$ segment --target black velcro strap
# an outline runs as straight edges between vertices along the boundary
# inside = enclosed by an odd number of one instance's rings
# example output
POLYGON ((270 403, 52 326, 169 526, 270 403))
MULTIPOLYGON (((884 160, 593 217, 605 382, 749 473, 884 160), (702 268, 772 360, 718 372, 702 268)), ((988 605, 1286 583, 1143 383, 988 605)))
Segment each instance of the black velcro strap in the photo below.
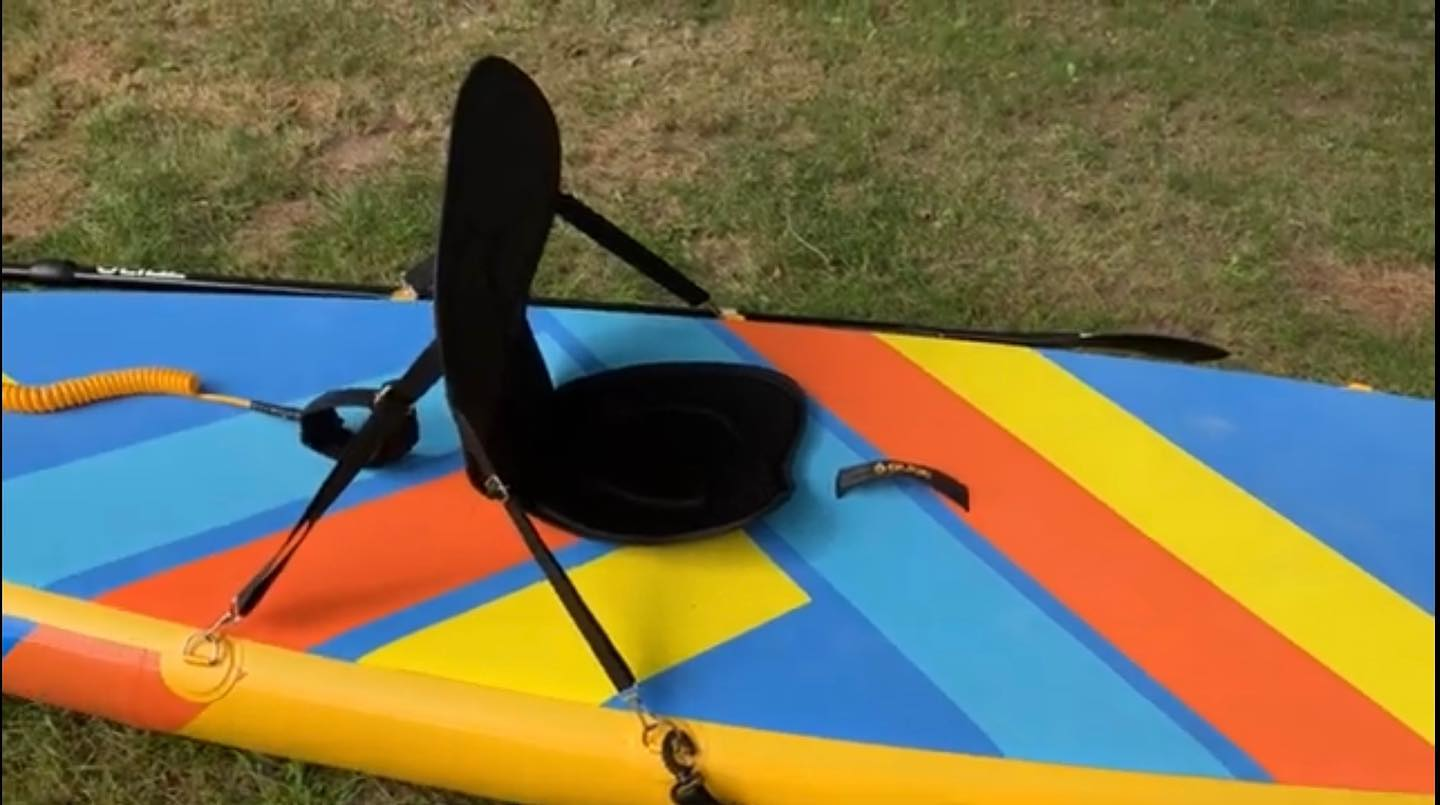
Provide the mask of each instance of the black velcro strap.
POLYGON ((617 692, 623 692, 635 686, 636 676, 583 598, 553 553, 543 541, 521 505, 510 493, 504 482, 497 474, 491 459, 467 418, 462 415, 456 418, 464 448, 474 459, 484 477, 483 491, 487 497, 502 503, 509 518, 574 624, 617 692))
POLYGON ((693 307, 707 304, 711 298, 709 293, 664 259, 649 249, 604 217, 571 195, 562 193, 559 198, 556 210, 559 216, 588 236, 598 244, 648 277, 693 307))
POLYGON ((965 485, 948 474, 929 466, 885 459, 844 468, 837 473, 835 484, 836 497, 840 498, 853 488, 881 479, 894 478, 913 478, 921 481, 950 498, 964 510, 969 511, 969 492, 965 485))
POLYGON ((515 499, 508 497, 502 502, 513 524, 571 619, 618 693, 635 687, 637 681, 633 672, 609 636, 604 630, 555 556, 541 538, 527 515, 515 499))
MULTIPOLYGON (((393 441, 414 417, 413 406, 440 377, 442 370, 438 343, 432 341, 399 379, 381 389, 369 402, 370 415, 362 426, 344 442, 335 463, 277 551, 235 596, 233 607, 235 615, 246 617, 261 601, 315 525, 360 472, 382 455, 387 441, 393 441)), ((356 390, 338 392, 342 399, 353 399, 348 393, 356 390)))
MULTIPOLYGON (((486 496, 500 503, 571 620, 616 691, 622 695, 636 687, 637 678, 612 639, 605 630, 549 547, 545 544, 523 507, 510 493, 503 481, 494 471, 494 466, 483 445, 465 417, 460 415, 457 419, 464 448, 472 455, 484 477, 483 491, 486 496)), ((709 791, 703 777, 694 765, 695 745, 689 734, 673 726, 664 737, 661 757, 674 779, 670 792, 673 805, 720 805, 720 801, 709 791)))
POLYGON ((338 410, 342 408, 363 408, 373 413, 378 406, 377 400, 385 389, 389 389, 384 404, 403 407, 404 411, 401 426, 385 436, 375 452, 363 462, 365 467, 380 467, 394 462, 408 454, 418 441, 419 433, 418 420, 410 407, 414 402, 400 399, 393 385, 380 389, 343 389, 327 392, 309 403, 302 411, 300 422, 301 443, 320 453, 338 461, 356 434, 348 429, 338 410))

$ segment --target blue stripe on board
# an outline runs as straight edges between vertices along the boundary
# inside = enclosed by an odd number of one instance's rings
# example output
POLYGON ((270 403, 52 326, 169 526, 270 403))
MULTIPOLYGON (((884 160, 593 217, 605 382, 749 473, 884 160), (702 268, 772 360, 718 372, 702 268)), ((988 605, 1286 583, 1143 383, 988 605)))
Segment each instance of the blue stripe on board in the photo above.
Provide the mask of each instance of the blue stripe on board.
MULTIPOLYGON (((1028 598, 1060 627, 1073 636, 1116 674, 1201 744, 1237 778, 1269 782, 1270 775, 1242 750, 1166 689, 1006 557, 991 543, 957 517, 939 497, 925 489, 903 482, 895 491, 905 495, 996 573, 1028 598)), ((829 412, 821 410, 818 415, 827 428, 865 461, 884 457, 875 447, 829 412)))
MULTIPOLYGON (((255 541, 291 527, 304 509, 304 501, 296 499, 274 508, 194 535, 119 558, 60 579, 48 585, 50 591, 80 598, 94 598, 126 585, 255 541)), ((355 483, 333 510, 337 512, 458 471, 463 467, 463 461, 458 453, 431 457, 410 457, 405 460, 403 477, 391 474, 402 465, 393 465, 384 473, 378 473, 355 483)))
POLYGON ((3 651, 0 651, 0 658, 7 656, 16 645, 25 639, 35 629, 35 622, 8 615, 4 615, 0 620, 0 638, 3 638, 3 651))
MULTIPOLYGON (((406 364, 434 333, 428 306, 350 300, 151 293, 4 293, 0 348, 4 370, 21 382, 40 383, 101 371, 141 366, 167 365, 199 374, 208 390, 274 401, 290 400, 406 364)), ((147 397, 119 400, 53 415, 4 414, 0 475, 7 479, 184 430, 241 416, 236 409, 173 398, 147 397)))
POLYGON ((558 353, 544 352, 547 363, 551 368, 551 374, 559 383, 562 375, 554 370, 554 360, 563 355, 574 365, 577 371, 565 379, 570 379, 581 374, 589 374, 601 371, 604 367, 587 347, 569 331, 562 324, 550 310, 532 308, 529 312, 529 318, 533 328, 549 337, 560 348, 558 353))
MULTIPOLYGON (((999 755, 994 742, 882 635, 867 624, 864 617, 778 535, 761 523, 749 530, 757 545, 811 597, 810 602, 640 683, 647 705, 670 716, 744 725, 748 728, 822 736, 839 740, 975 754, 999 755)), ((623 709, 630 704, 614 696, 606 706, 623 709)))
MULTIPOLYGON (((356 660, 383 646, 447 619, 454 617, 543 580, 543 575, 537 565, 527 557, 517 564, 473 582, 461 586, 336 636, 310 649, 314 653, 337 659, 356 660)), ((556 559, 567 569, 574 568, 610 553, 617 546, 591 541, 581 541, 556 551, 556 559)))
POLYGON ((1435 614, 1435 406, 1433 401, 1362 392, 1285 379, 1058 352, 1046 356, 1139 418, 1187 452, 1225 476, 1426 611, 1435 614))
MULTIPOLYGON (((953 530, 969 528, 953 516, 947 529, 903 491, 876 490, 837 506, 831 489, 836 470, 874 455, 874 450, 855 451, 834 432, 834 417, 813 417, 796 457, 796 496, 765 521, 938 686, 1007 756, 1143 770, 1231 777, 1231 771, 1186 727, 1198 720, 1192 717, 1180 724, 1066 627, 1034 599, 1037 586, 1017 587, 1018 569, 1002 575, 968 547, 981 539, 956 540, 953 530)), ((724 328, 709 323, 665 318, 626 319, 622 328, 614 317, 589 312, 561 311, 555 317, 608 366, 662 359, 733 361, 759 358, 724 337, 724 328)))
MULTIPOLYGON (((6 579, 41 588, 70 576, 308 497, 330 468, 331 460, 299 445, 293 426, 260 416, 231 418, 4 481, 2 568, 6 579)), ((437 387, 416 406, 423 435, 415 456, 453 454, 459 445, 442 396, 437 387)), ((381 478, 394 490, 416 481, 409 467, 398 466, 381 471, 367 470, 361 476, 381 478)), ((354 503, 356 495, 346 492, 346 506, 354 503)))
POLYGON ((833 497, 833 480, 838 469, 877 457, 876 450, 855 451, 838 436, 833 418, 815 415, 796 458, 797 483, 801 486, 792 502, 766 522, 823 575, 1010 756, 1036 760, 1162 772, 1230 776, 1206 746, 1102 658, 1035 599, 1033 586, 1013 583, 1020 570, 1002 574, 971 549, 978 536, 955 517, 943 526, 901 488, 862 490, 838 503, 833 497), (965 531, 967 539, 956 539, 955 531, 965 531))
MULTIPOLYGON (((330 465, 330 460, 299 446, 292 427, 259 416, 232 418, 5 481, 3 566, 6 579, 78 595, 96 595, 113 588, 287 528, 330 465)), ((338 511, 443 475, 460 467, 457 436, 444 399, 443 386, 436 385, 417 406, 422 436, 410 458, 380 470, 364 472, 331 511, 338 511)), ((564 379, 580 370, 542 329, 539 340, 556 377, 564 379)), ((375 385, 392 373, 348 385, 375 385)))
MULTIPOLYGON (((991 543, 962 520, 935 494, 911 484, 901 484, 895 488, 909 497, 937 523, 963 544, 977 557, 1028 598, 1049 617, 1089 649, 1096 657, 1187 732, 1239 779, 1266 781, 1271 779, 1268 773, 1241 749, 1166 689, 1010 560, 991 543)), ((863 461, 886 457, 861 435, 828 410, 817 407, 816 417, 863 461)), ((764 363, 764 357, 724 326, 710 325, 716 335, 739 354, 756 363, 764 363)))

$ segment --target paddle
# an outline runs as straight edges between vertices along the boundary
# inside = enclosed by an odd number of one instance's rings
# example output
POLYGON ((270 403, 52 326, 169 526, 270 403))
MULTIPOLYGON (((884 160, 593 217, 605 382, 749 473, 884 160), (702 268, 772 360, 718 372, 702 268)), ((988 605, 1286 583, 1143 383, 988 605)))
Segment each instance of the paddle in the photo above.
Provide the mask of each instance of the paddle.
MULTIPOLYGON (((137 290, 410 300, 417 297, 414 289, 352 283, 323 282, 278 278, 237 277, 118 266, 89 266, 62 259, 47 259, 26 264, 4 263, 4 281, 63 287, 98 287, 119 290, 137 290)), ((895 322, 874 322, 745 311, 736 311, 737 316, 753 321, 847 328, 1041 348, 1109 351, 1183 362, 1210 362, 1228 357, 1230 353, 1221 347, 1189 338, 1150 333, 1028 332, 935 327, 895 322)), ((594 302, 538 297, 533 301, 544 306, 599 309, 692 316, 710 315, 702 310, 669 306, 594 302)), ((417 269, 429 262, 429 258, 416 265, 417 269)))
POLYGON ((233 293, 361 298, 393 298, 404 291, 372 285, 306 281, 290 279, 254 278, 182 273, 178 271, 103 265, 88 266, 64 259, 45 259, 26 264, 4 263, 2 280, 48 286, 99 287, 120 290, 169 290, 186 292, 233 293))

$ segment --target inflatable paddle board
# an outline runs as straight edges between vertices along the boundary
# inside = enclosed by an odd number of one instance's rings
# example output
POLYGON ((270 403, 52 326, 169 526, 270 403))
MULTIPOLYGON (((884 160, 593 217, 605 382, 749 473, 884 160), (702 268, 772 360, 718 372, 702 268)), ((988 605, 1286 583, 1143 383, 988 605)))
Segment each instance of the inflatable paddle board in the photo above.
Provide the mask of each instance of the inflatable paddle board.
MULTIPOLYGON (((862 330, 537 305, 528 314, 556 382, 613 367, 672 359, 774 366, 799 382, 810 402, 790 499, 747 530, 700 542, 650 547, 601 543, 541 525, 542 533, 639 675, 648 707, 688 728, 709 790, 726 803, 1432 803, 1434 788, 1434 402, 1223 370, 862 330), (887 455, 941 467, 969 488, 968 510, 918 483, 873 484, 836 498, 835 471, 887 455)), ((516 802, 667 802, 671 780, 626 703, 618 700, 498 506, 471 489, 441 387, 420 401, 421 441, 401 463, 365 472, 316 530, 260 610, 236 627, 222 662, 193 663, 182 649, 271 552, 329 467, 284 421, 181 399, 139 396, 47 415, 3 414, 3 682, 5 693, 179 735, 516 802)), ((211 390, 300 405, 329 388, 376 385, 400 372, 433 335, 429 303, 165 293, 22 292, 3 295, 3 369, 26 384, 145 364, 194 370, 211 390)))

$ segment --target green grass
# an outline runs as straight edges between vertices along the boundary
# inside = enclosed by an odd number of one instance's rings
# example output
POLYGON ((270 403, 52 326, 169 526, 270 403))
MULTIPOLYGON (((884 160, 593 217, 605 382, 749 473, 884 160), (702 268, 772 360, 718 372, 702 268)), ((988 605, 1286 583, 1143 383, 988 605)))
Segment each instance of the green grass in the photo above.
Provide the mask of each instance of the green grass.
MULTIPOLYGON (((406 3, 389 1, 90 3, 7 0, 4 5, 4 230, 6 259, 45 255, 238 272, 388 281, 432 243, 448 112, 457 80, 473 56, 499 51, 532 70, 558 107, 570 187, 653 242, 732 303, 766 309, 971 326, 1155 329, 1209 338, 1235 350, 1234 366, 1330 382, 1360 380, 1389 391, 1434 396, 1434 8, 1428 1, 1218 0, 1110 3, 682 2, 406 3)), ((145 802, 174 800, 177 786, 253 799, 427 801, 428 793, 121 731, 6 702, 5 798, 145 802)), ((544 293, 603 298, 658 298, 655 292, 587 243, 558 229, 539 279, 544 293)))
POLYGON ((92 718, 62 712, 6 697, 3 706, 4 732, 3 800, 7 803, 113 805, 136 803, 175 805, 250 805, 261 802, 282 805, 449 805, 477 802, 472 798, 235 750, 174 737, 146 733, 92 718))

